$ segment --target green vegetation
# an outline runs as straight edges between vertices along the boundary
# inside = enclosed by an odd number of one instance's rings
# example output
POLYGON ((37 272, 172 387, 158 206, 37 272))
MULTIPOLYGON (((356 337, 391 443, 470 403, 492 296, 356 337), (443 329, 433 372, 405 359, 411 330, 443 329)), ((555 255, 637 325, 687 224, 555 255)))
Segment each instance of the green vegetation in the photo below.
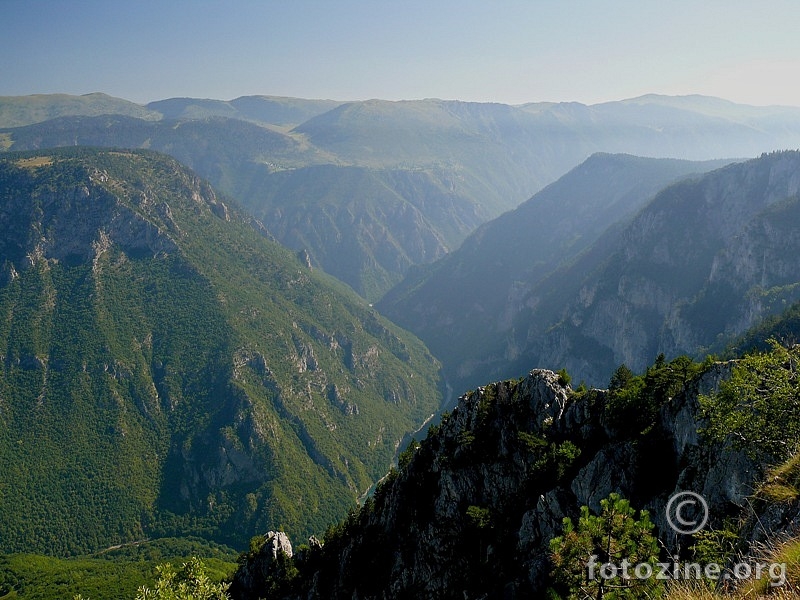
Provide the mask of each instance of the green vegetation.
POLYGON ((422 442, 412 442, 400 456, 398 468, 391 470, 361 507, 352 508, 347 518, 327 528, 321 546, 302 547, 291 559, 284 557, 277 563, 257 545, 242 561, 231 589, 238 598, 256 598, 267 588, 277 597, 303 595, 310 581, 318 581, 317 593, 325 594, 340 576, 346 589, 368 596, 379 594, 398 560, 411 560, 421 541, 414 532, 423 527, 426 538, 436 540, 437 547, 429 549, 432 557, 448 557, 442 561, 432 561, 434 572, 457 565, 460 573, 457 586, 474 594, 496 592, 501 582, 518 575, 520 552, 517 546, 519 524, 530 503, 553 486, 568 481, 585 462, 581 447, 546 419, 540 426, 531 425, 531 408, 523 390, 526 379, 490 384, 469 393, 456 412, 444 414, 440 425, 431 428, 422 442), (453 500, 451 515, 439 519, 432 504, 441 491, 438 473, 457 486, 464 480, 474 491, 471 502, 453 500), (514 487, 500 494, 484 481, 485 473, 499 481, 514 481, 514 487), (470 425, 462 429, 455 427, 453 421, 466 418, 470 425), (347 567, 342 576, 340 558, 347 556, 347 567), (370 578, 358 578, 357 573, 370 573, 370 578), (519 429, 509 423, 528 425, 519 429))
POLYGON ((663 594, 665 583, 654 577, 636 577, 633 572, 634 567, 644 564, 650 565, 650 573, 658 572, 659 543, 653 533, 654 525, 649 519, 648 511, 641 511, 638 520, 629 502, 613 492, 608 498, 601 500, 601 511, 599 515, 592 515, 588 506, 583 506, 576 526, 569 517, 564 519, 564 534, 550 541, 551 558, 554 566, 553 576, 556 588, 561 591, 561 597, 579 600, 586 598, 607 599, 623 599, 656 598, 663 594), (627 565, 628 573, 623 572, 623 565, 627 565))
POLYGON ((0 162, 0 193, 5 209, 0 216, 0 497, 0 552, 35 552, 66 556, 154 537, 195 535, 242 548, 255 532, 283 528, 294 536, 305 536, 342 517, 358 495, 382 476, 394 455, 395 443, 438 408, 437 363, 420 342, 377 315, 362 299, 332 278, 304 267, 293 254, 274 243, 230 203, 174 160, 149 152, 100 151, 80 148, 42 153, 15 154, 0 162))
POLYGON ((566 369, 562 368, 557 373, 559 377, 559 383, 564 386, 570 385, 572 378, 569 374, 566 369))
POLYGON ((708 368, 714 358, 709 357, 704 363, 699 363, 686 356, 679 356, 668 363, 662 353, 643 375, 634 375, 626 365, 620 365, 612 376, 608 387, 609 393, 607 408, 607 420, 610 425, 618 430, 633 431, 645 433, 654 424, 658 412, 662 406, 685 388, 686 384, 708 368))
POLYGON ((796 452, 783 463, 779 464, 768 471, 762 485, 757 491, 757 496, 771 502, 782 503, 794 502, 800 498, 800 452, 796 452))
POLYGON ((214 582, 206 572, 203 562, 193 557, 176 570, 170 562, 157 567, 158 577, 153 588, 144 586, 140 589, 135 600, 228 600, 228 583, 214 582))
POLYGON ((417 439, 412 439, 404 451, 399 455, 398 460, 398 466, 401 470, 406 468, 410 463, 413 457, 415 452, 419 449, 420 445, 416 440, 417 439))
POLYGON ((791 537, 787 539, 770 543, 760 549, 753 558, 762 564, 775 565, 773 573, 762 573, 760 577, 753 576, 740 582, 738 586, 711 586, 706 582, 670 582, 665 600, 745 600, 758 599, 781 600, 794 600, 800 596, 800 538, 791 537))
POLYGON ((722 528, 702 530, 694 534, 695 543, 691 547, 692 558, 696 562, 703 565, 711 564, 728 565, 730 560, 735 557, 742 547, 739 528, 732 521, 726 521, 722 528))
POLYGON ((195 539, 167 539, 120 547, 92 555, 64 559, 28 554, 20 554, 0 556, 0 598, 14 598, 20 600, 60 600, 79 595, 91 600, 132 600, 142 586, 153 586, 157 579, 157 569, 162 563, 183 564, 195 557, 202 557, 203 568, 210 582, 215 584, 229 580, 236 566, 236 554, 233 550, 195 539))
MULTIPOLYGON (((763 559, 770 563, 784 565, 786 569, 785 574, 786 585, 784 590, 779 590, 785 594, 790 594, 794 597, 800 596, 800 538, 795 537, 772 545, 764 554, 763 559)), ((757 595, 770 598, 776 590, 770 585, 771 581, 768 577, 749 582, 742 591, 750 597, 757 595)))
POLYGON ((746 450, 753 456, 762 456, 775 463, 783 463, 797 451, 800 438, 800 383, 798 379, 797 366, 800 355, 800 346, 786 348, 773 340, 770 352, 749 354, 740 360, 734 368, 729 379, 721 383, 718 392, 700 399, 709 422, 705 432, 711 439, 722 441, 731 438, 735 445, 746 450))
POLYGON ((767 317, 745 334, 731 344, 726 351, 726 356, 733 358, 756 351, 762 352, 769 351, 772 347, 770 340, 774 340, 787 347, 794 346, 800 339, 800 302, 789 305, 782 313, 767 317))

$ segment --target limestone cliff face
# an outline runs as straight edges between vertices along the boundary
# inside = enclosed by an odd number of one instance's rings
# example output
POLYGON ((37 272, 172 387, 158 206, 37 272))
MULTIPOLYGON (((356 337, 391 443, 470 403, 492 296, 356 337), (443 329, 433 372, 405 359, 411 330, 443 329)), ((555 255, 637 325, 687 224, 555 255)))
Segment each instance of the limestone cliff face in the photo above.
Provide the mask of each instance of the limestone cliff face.
POLYGON ((641 432, 613 415, 608 392, 595 390, 575 395, 552 371, 536 370, 521 380, 490 384, 462 397, 456 409, 412 452, 406 453, 399 472, 392 473, 363 508, 327 536, 325 544, 296 552, 294 563, 301 573, 288 587, 276 584, 276 568, 270 553, 253 553, 233 584, 235 598, 256 598, 269 580, 276 597, 297 598, 528 598, 544 591, 550 569, 547 544, 562 531, 562 518, 575 517, 583 504, 598 512, 601 500, 614 491, 631 500, 632 506, 649 510, 659 538, 670 552, 686 546, 687 538, 679 539, 666 522, 665 504, 676 491, 689 490, 702 494, 710 504, 711 524, 719 526, 722 517, 740 513, 763 467, 729 445, 710 444, 697 432, 700 425, 698 396, 713 391, 730 372, 731 363, 716 363, 663 403, 649 429, 641 432), (254 564, 262 565, 261 577, 255 575, 254 564))
POLYGON ((657 165, 608 156, 595 157, 536 196, 528 203, 479 229, 454 253, 392 291, 377 306, 389 316, 419 334, 443 362, 448 379, 455 389, 467 389, 480 383, 520 375, 532 366, 564 367, 579 381, 603 386, 609 373, 623 362, 638 372, 663 352, 668 358, 683 354, 703 356, 800 297, 800 199, 800 152, 778 152, 671 183, 662 170, 654 177, 657 165))
MULTIPOLYGON (((708 312, 720 311, 719 301, 726 292, 736 297, 730 299, 738 305, 747 294, 797 281, 800 276, 796 256, 796 234, 771 228, 775 204, 797 196, 800 185, 800 154, 784 153, 726 168, 699 181, 673 186, 660 195, 626 230, 618 256, 621 263, 616 298, 638 318, 646 321, 645 312, 655 313, 656 327, 643 329, 648 339, 642 343, 651 351, 663 351, 672 355, 712 343, 714 336, 738 334, 754 323, 742 314, 743 306, 732 306, 731 315, 721 322, 719 313, 713 321, 715 331, 707 327, 703 317, 708 312)), ((615 343, 615 355, 638 368, 643 367, 652 357, 623 353, 615 343)), ((608 322, 609 312, 599 309, 591 316, 595 323, 608 322)), ((797 212, 797 205, 783 208, 785 212, 797 212)), ((598 325, 595 340, 606 333, 598 325)))
POLYGON ((766 316, 775 313, 800 298, 800 240, 797 233, 800 220, 800 152, 782 152, 727 167, 664 189, 622 230, 601 239, 584 258, 555 274, 524 298, 526 308, 516 313, 513 330, 496 353, 517 364, 562 365, 578 378, 597 385, 620 363, 640 371, 661 352, 669 357, 682 354, 701 355, 744 331, 766 316))

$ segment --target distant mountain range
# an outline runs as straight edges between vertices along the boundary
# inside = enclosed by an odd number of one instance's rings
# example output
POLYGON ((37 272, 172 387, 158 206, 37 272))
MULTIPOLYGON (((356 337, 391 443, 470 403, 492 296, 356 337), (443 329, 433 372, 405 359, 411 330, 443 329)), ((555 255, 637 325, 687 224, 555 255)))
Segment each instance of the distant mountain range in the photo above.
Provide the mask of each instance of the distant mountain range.
POLYGON ((254 532, 281 527, 301 535, 319 531, 341 516, 387 469, 403 436, 419 427, 441 405, 437 384, 438 363, 418 340, 381 317, 347 287, 307 264, 272 240, 256 221, 240 212, 199 177, 171 158, 148 151, 76 149, 5 155, 0 161, 0 526, 0 552, 83 553, 149 537, 198 535, 244 548, 254 532))
POLYGON ((415 265, 430 263, 456 248, 479 225, 515 207, 596 152, 701 160, 757 156, 763 152, 800 146, 800 108, 741 106, 714 98, 650 96, 590 106, 573 103, 540 103, 515 106, 435 100, 341 102, 256 96, 227 101, 182 98, 159 101, 143 106, 101 95, 0 97, 0 149, 21 150, 70 145, 91 145, 154 149, 165 152, 187 164, 259 217, 279 241, 293 249, 307 251, 313 263, 346 282, 370 301, 378 300, 415 265), (306 218, 308 207, 314 207, 314 218, 306 218))
POLYGON ((595 156, 514 211, 480 228, 458 250, 427 269, 411 275, 378 305, 386 315, 416 332, 443 361, 447 375, 457 390, 491 380, 518 375, 533 366, 566 367, 579 381, 602 386, 621 362, 638 372, 662 352, 671 358, 683 353, 695 356, 718 349, 766 316, 780 311, 800 297, 800 270, 796 230, 800 217, 800 153, 783 151, 665 185, 670 178, 712 166, 684 164, 616 156, 595 156))

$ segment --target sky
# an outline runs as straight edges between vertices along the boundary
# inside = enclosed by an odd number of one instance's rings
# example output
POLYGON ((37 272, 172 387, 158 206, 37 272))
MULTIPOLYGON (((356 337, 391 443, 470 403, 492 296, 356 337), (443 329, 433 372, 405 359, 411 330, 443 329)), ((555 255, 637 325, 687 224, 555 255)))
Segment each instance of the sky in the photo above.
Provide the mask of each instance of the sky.
POLYGON ((229 100, 247 94, 342 100, 436 98, 514 104, 543 101, 574 101, 591 104, 653 93, 674 95, 705 94, 752 105, 800 105, 800 0, 485 0, 335 0, 0 0, 0 96, 52 93, 82 94, 100 92, 142 103, 175 96, 229 100))

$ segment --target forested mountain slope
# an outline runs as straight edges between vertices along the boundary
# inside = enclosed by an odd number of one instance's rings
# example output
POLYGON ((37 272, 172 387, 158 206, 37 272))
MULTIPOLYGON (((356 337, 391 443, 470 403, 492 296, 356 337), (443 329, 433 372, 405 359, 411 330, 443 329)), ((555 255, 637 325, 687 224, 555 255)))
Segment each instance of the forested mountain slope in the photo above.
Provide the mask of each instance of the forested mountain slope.
POLYGON ((378 316, 363 300, 330 277, 308 268, 197 176, 170 158, 150 152, 79 149, 6 155, 0 162, 0 527, 0 550, 66 554, 91 551, 144 537, 195 534, 241 547, 257 532, 279 527, 299 533, 319 530, 339 515, 385 471, 402 436, 418 427, 439 405, 436 361, 419 341, 378 316))

